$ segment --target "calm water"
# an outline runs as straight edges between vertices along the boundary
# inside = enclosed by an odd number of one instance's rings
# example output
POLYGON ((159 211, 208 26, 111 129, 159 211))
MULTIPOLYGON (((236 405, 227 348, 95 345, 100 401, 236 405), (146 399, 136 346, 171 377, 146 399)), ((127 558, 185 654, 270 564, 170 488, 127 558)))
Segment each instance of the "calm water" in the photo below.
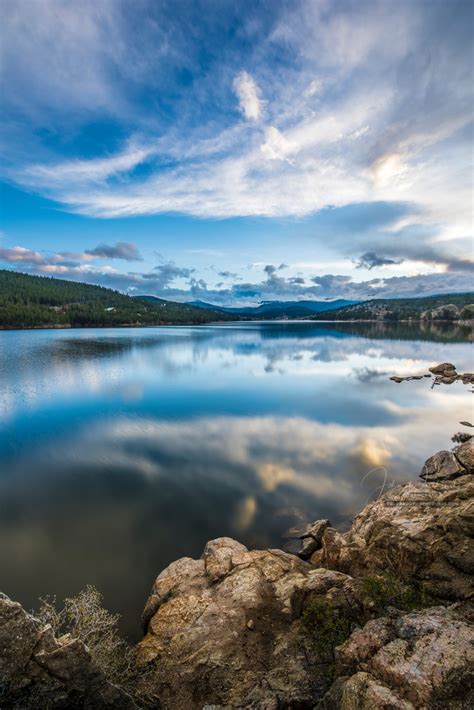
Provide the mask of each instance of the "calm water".
POLYGON ((111 329, 0 332, 0 589, 32 608, 39 596, 55 594, 60 600, 92 582, 103 592, 107 607, 123 614, 123 628, 132 638, 138 634, 140 614, 154 578, 169 562, 181 556, 199 556, 207 539, 228 534, 252 546, 282 546, 289 528, 323 516, 342 527, 375 494, 385 475, 379 467, 385 467, 388 484, 417 477, 424 460, 439 448, 448 447, 459 420, 472 418, 469 389, 458 383, 431 391, 428 379, 397 385, 388 380, 389 375, 420 373, 435 362, 452 361, 462 371, 470 368, 472 351, 465 332, 400 328, 385 330, 372 326, 333 326, 310 323, 266 323, 187 328, 111 329))

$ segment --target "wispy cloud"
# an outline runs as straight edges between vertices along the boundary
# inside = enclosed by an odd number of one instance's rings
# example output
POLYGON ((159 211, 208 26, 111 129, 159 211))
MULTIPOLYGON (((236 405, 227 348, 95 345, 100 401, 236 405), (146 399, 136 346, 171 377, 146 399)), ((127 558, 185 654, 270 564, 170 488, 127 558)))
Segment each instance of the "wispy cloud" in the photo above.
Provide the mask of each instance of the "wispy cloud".
MULTIPOLYGON (((249 11, 241 4, 225 16, 185 3, 180 13, 169 13, 167 4, 144 0, 136 8, 121 0, 85 1, 79 6, 54 0, 7 3, 2 51, 5 92, 4 172, 9 181, 60 204, 67 211, 94 218, 107 219, 176 213, 204 219, 240 217, 301 218, 357 206, 367 215, 380 204, 390 218, 359 234, 349 212, 339 230, 313 232, 314 243, 331 249, 356 269, 409 278, 428 269, 452 285, 451 274, 459 274, 459 285, 471 267, 472 203, 472 157, 470 152, 474 79, 470 57, 472 4, 459 0, 450 3, 403 0, 393 5, 382 0, 327 2, 300 0, 290 4, 278 1, 249 11)), ((273 288, 304 288, 309 280, 299 274, 272 273, 273 288)), ((44 257, 15 253, 9 263, 40 264, 44 257)), ((138 252, 117 249, 102 258, 140 259, 138 252)), ((65 252, 43 266, 67 268, 65 252)), ((101 258, 95 249, 75 258, 82 268, 89 257, 101 258)), ((268 292, 249 283, 248 292, 268 292)), ((201 275, 194 271, 195 287, 200 288, 201 275)))
POLYGON ((233 84, 239 103, 239 107, 241 111, 248 120, 257 121, 261 116, 263 112, 263 108, 264 104, 261 98, 261 92, 255 81, 249 73, 242 71, 235 78, 233 84))

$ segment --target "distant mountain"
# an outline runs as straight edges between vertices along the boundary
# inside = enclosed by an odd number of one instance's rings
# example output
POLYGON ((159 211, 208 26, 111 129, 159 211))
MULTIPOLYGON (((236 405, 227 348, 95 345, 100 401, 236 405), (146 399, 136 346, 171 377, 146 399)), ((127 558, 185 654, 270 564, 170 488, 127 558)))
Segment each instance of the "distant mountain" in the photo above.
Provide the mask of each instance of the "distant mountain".
POLYGON ((259 306, 249 307, 227 307, 219 306, 197 300, 190 303, 189 305, 200 308, 213 310, 247 319, 256 319, 260 318, 271 319, 279 319, 284 318, 293 319, 310 317, 317 313, 335 309, 356 303, 355 301, 350 301, 342 299, 331 301, 301 300, 297 301, 269 301, 261 303, 259 306))
POLYGON ((474 318, 474 293, 443 294, 425 297, 385 299, 374 299, 312 315, 312 319, 317 320, 352 321, 394 321, 419 320, 430 321, 434 320, 445 321, 470 320, 474 318))
MULTIPOLYGON (((34 276, 6 270, 0 270, 0 328, 71 327, 98 326, 180 324, 199 324, 223 319, 222 313, 160 299, 141 299, 128 296, 113 290, 99 286, 47 277, 34 276)), ((226 314, 226 320, 233 317, 226 314)))

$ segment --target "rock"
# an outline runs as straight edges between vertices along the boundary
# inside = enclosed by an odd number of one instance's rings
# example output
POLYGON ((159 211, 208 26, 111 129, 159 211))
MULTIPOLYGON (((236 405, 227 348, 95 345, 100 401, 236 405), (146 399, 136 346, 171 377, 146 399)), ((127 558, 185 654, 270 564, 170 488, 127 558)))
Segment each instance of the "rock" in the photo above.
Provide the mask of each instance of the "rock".
POLYGON ((437 375, 440 374, 444 374, 446 370, 447 371, 455 371, 456 369, 454 365, 450 363, 444 363, 437 365, 430 368, 429 369, 430 372, 437 375))
POLYGON ((321 543, 310 537, 303 539, 302 547, 298 553, 298 556, 303 560, 309 560, 316 551, 321 548, 321 543))
POLYGON ((404 381, 404 378, 402 377, 397 376, 393 376, 389 378, 389 379, 397 383, 400 383, 404 381))
POLYGON ((466 421, 463 421, 459 422, 461 425, 469 427, 474 427, 474 425, 471 423, 466 421))
POLYGON ((349 639, 336 650, 336 672, 339 677, 321 702, 315 706, 319 710, 370 710, 374 708, 401 709, 448 708, 462 710, 473 705, 474 632, 472 626, 457 615, 454 608, 435 607, 407 614, 396 612, 390 616, 370 621, 361 629, 353 632, 349 639))
POLYGON ((308 526, 307 526, 306 530, 300 537, 303 541, 302 549, 298 552, 298 556, 303 560, 307 560, 311 558, 312 554, 321 548, 321 543, 323 536, 325 530, 331 525, 329 520, 323 519, 324 520, 319 520, 308 526))
POLYGON ((474 443, 472 439, 470 439, 454 449, 454 455, 459 463, 470 473, 473 474, 474 472, 474 443))
POLYGON ((468 441, 474 438, 473 435, 465 432, 457 432, 451 437, 451 441, 455 442, 456 443, 463 443, 468 441))
POLYGON ((277 550, 249 551, 239 543, 228 538, 220 538, 207 544, 200 560, 178 561, 161 573, 155 582, 148 605, 146 635, 137 648, 140 661, 148 672, 147 687, 160 698, 163 708, 196 710, 208 705, 255 708, 311 707, 322 692, 317 680, 318 658, 311 656, 306 647, 307 641, 302 629, 301 616, 311 599, 324 598, 337 607, 357 608, 360 603, 359 584, 340 572, 315 568, 294 556, 277 550))
POLYGON ((1 689, 15 698, 15 707, 40 707, 57 708, 82 707, 90 709, 115 708, 119 710, 134 710, 137 706, 129 695, 109 682, 94 663, 87 647, 82 641, 65 636, 60 639, 55 638, 51 626, 46 625, 24 610, 21 605, 0 594, 0 673, 1 689))
MULTIPOLYGON (((452 456, 463 474, 434 483, 416 482, 394 488, 368 506, 354 519, 351 529, 343 534, 331 527, 329 520, 318 520, 300 535, 304 544, 318 545, 310 564, 279 550, 251 551, 236 541, 222 537, 206 544, 201 560, 183 559, 172 564, 157 577, 144 614, 145 636, 137 648, 139 661, 146 673, 146 690, 159 697, 164 710, 184 707, 195 710, 205 707, 273 709, 292 707, 344 710, 455 708, 469 707, 471 649, 473 640, 469 608, 472 592, 474 519, 470 504, 474 493, 474 480, 459 463, 459 446, 452 456), (366 622, 378 610, 366 589, 364 577, 375 574, 390 575, 436 599, 452 605, 448 608, 434 606, 411 613, 385 607, 384 616, 366 622), (328 663, 318 646, 311 644, 305 624, 305 610, 316 609, 321 601, 339 618, 350 613, 349 638, 335 649, 334 682, 322 679, 328 663)), ((451 457, 440 456, 431 467, 439 474, 454 464, 451 457)), ((472 451, 461 450, 460 457, 470 467, 472 451)))
POLYGON ((471 503, 474 493, 474 482, 468 473, 458 478, 429 484, 411 482, 393 489, 369 505, 354 519, 351 529, 343 535, 332 528, 325 529, 321 549, 312 556, 311 563, 326 568, 338 570, 355 578, 370 574, 391 574, 406 583, 415 585, 437 598, 454 601, 468 598, 472 593, 472 576, 474 572, 474 552, 472 541, 474 534, 474 514, 471 503))
POLYGON ((380 684, 373 676, 365 672, 359 672, 350 677, 344 677, 338 678, 322 701, 315 706, 315 710, 414 710, 414 706, 410 703, 403 701, 385 686, 380 684))
POLYGON ((445 480, 451 480, 466 474, 466 470, 452 451, 440 451, 428 459, 424 465, 420 477, 429 482, 437 482, 445 480))
POLYGON ((445 376, 441 377, 441 382, 448 385, 453 384, 456 380, 458 378, 454 377, 445 376))

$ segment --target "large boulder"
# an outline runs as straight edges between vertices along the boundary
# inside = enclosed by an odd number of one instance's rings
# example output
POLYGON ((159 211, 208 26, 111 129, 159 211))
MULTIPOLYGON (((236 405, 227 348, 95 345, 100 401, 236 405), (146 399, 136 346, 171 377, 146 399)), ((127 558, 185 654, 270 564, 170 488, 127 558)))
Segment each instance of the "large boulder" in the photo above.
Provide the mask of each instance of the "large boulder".
POLYGON ((464 469, 469 473, 474 474, 474 439, 469 439, 463 443, 459 446, 454 449, 454 454, 457 460, 464 469))
POLYGON ((472 592, 472 575, 474 571, 474 514, 472 503, 474 492, 474 482, 471 475, 467 474, 455 479, 431 484, 414 482, 392 489, 366 507, 354 520, 350 530, 343 534, 329 527, 325 529, 321 542, 321 549, 312 554, 311 563, 317 566, 338 570, 355 577, 373 573, 390 573, 398 578, 421 587, 429 594, 441 599, 455 601, 467 598, 472 592))
POLYGON ((388 616, 370 621, 361 629, 353 632, 350 638, 336 650, 336 672, 338 677, 322 701, 316 705, 317 710, 407 710, 431 708, 462 710, 474 707, 474 632, 472 626, 453 608, 436 607, 405 614, 394 611, 388 616))
POLYGON ((35 710, 39 708, 87 708, 91 710, 109 708, 120 710, 134 710, 137 706, 125 692, 108 682, 101 671, 95 666, 88 649, 82 641, 68 637, 55 638, 52 628, 25 611, 21 605, 0 594, 0 706, 35 710))
POLYGON ((440 451, 429 458, 424 465, 420 477, 429 483, 455 479, 467 473, 466 469, 460 462, 453 452, 449 451, 440 451))
POLYGON ((348 576, 337 572, 312 567, 295 556, 278 550, 251 551, 231 538, 222 538, 208 542, 200 560, 185 558, 172 564, 156 579, 144 615, 146 635, 138 647, 139 659, 148 672, 147 687, 160 698, 164 708, 201 709, 204 705, 272 709, 284 707, 311 707, 314 700, 322 696, 324 688, 318 670, 319 659, 313 655, 300 621, 305 609, 315 599, 324 599, 333 607, 358 608, 361 602, 357 583, 348 576))

